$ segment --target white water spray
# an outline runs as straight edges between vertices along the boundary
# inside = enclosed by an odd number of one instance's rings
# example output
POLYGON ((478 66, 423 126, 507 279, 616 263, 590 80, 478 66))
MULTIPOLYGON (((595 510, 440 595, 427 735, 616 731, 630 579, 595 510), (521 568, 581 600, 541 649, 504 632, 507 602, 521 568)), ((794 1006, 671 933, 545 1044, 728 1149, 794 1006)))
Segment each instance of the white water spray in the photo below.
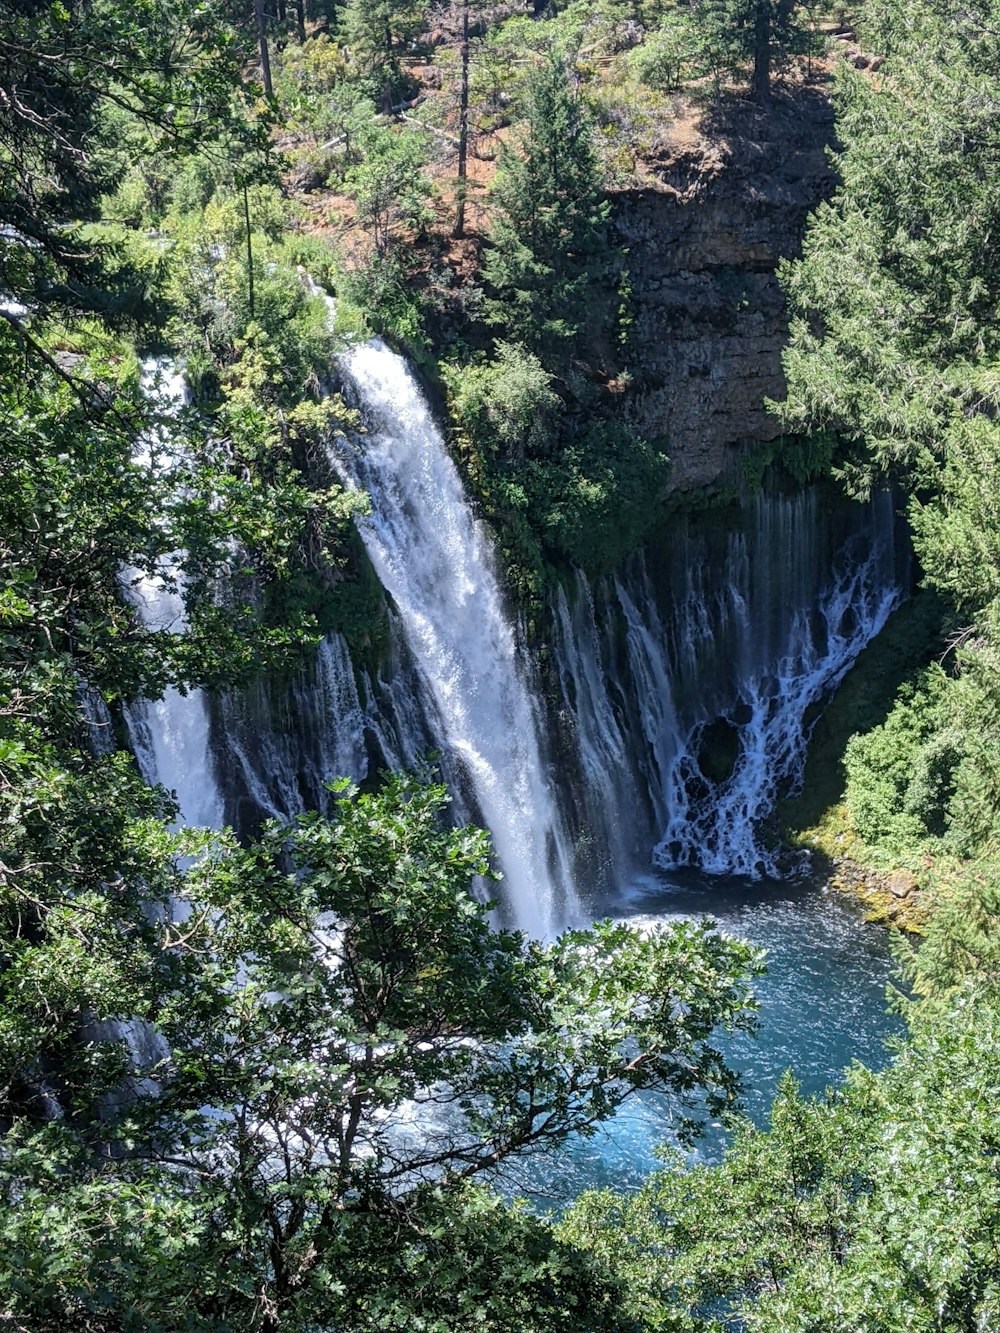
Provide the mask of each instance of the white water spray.
MULTIPOLYGON (((160 784, 175 794, 179 807, 179 822, 190 826, 221 827, 223 820, 223 802, 215 775, 209 740, 209 716, 202 690, 182 691, 170 686, 159 700, 138 700, 125 713, 134 752, 144 778, 151 784, 160 784)), ((150 630, 184 634, 187 625, 181 588, 169 586, 178 582, 177 554, 164 560, 161 574, 150 575, 131 567, 123 572, 122 582, 140 620, 150 630)), ((177 412, 185 401, 184 379, 167 364, 151 360, 143 365, 142 386, 147 397, 157 399, 166 413, 177 412)), ((155 434, 139 443, 135 461, 154 469, 158 466, 156 452, 163 439, 155 434)))
POLYGON ((570 876, 571 860, 560 818, 557 794, 545 773, 536 712, 510 621, 505 613, 485 533, 473 517, 459 477, 416 382, 403 360, 378 339, 349 349, 340 359, 341 370, 355 385, 370 432, 359 446, 338 446, 334 460, 348 484, 369 492, 373 513, 358 523, 368 554, 399 615, 405 637, 442 727, 441 745, 460 766, 482 819, 489 829, 505 882, 503 897, 518 925, 540 938, 576 915, 576 900, 570 876))
POLYGON ((595 599, 581 575, 571 611, 563 597, 553 609, 563 694, 577 750, 586 828, 604 848, 602 879, 621 881, 623 864, 641 871, 644 859, 636 853, 636 825, 658 866, 696 866, 711 873, 757 876, 779 873, 776 855, 762 841, 762 828, 780 795, 800 782, 816 704, 840 682, 862 649, 878 634, 903 595, 896 568, 892 496, 884 493, 857 511, 839 550, 828 550, 816 491, 790 498, 760 495, 745 532, 731 532, 722 551, 710 551, 696 535, 678 532, 658 599, 640 556, 595 599), (621 816, 622 791, 632 791, 631 818, 621 816))

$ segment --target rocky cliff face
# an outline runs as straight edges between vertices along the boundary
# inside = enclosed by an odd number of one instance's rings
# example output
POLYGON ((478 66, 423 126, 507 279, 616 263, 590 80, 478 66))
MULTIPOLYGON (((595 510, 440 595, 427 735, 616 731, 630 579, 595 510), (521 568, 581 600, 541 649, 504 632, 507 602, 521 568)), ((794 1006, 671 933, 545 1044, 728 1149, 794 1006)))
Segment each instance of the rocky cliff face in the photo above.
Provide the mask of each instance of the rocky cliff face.
POLYGON ((676 149, 652 167, 656 185, 618 194, 615 218, 621 241, 628 246, 636 323, 631 385, 621 398, 625 416, 645 437, 661 441, 672 461, 671 489, 681 491, 713 486, 732 474, 735 462, 748 445, 774 439, 781 430, 764 405, 766 398, 781 399, 785 393, 780 354, 787 338, 787 315, 775 272, 780 259, 799 253, 806 217, 833 190, 834 180, 825 150, 833 131, 832 111, 824 98, 799 92, 764 115, 744 101, 729 112, 708 113, 698 126, 679 126, 676 149))

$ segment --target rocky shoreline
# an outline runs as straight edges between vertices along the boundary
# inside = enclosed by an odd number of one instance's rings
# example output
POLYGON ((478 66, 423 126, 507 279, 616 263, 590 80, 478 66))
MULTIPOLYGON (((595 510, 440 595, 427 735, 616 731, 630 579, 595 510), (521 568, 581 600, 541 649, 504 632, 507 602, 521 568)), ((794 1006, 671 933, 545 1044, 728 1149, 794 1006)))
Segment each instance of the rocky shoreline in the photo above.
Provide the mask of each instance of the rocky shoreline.
POLYGON ((884 872, 863 864, 850 857, 835 858, 828 883, 831 888, 861 901, 868 910, 868 920, 893 926, 909 933, 920 934, 926 914, 926 908, 921 901, 919 878, 910 870, 900 869, 884 872))

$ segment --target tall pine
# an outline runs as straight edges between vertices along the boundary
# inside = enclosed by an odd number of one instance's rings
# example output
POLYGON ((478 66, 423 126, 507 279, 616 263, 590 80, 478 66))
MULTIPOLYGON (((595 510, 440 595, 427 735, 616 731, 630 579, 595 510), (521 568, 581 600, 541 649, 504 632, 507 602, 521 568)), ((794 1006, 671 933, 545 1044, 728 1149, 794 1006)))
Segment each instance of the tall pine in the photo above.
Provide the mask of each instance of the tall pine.
POLYGON ((799 0, 700 0, 691 10, 692 17, 707 47, 715 53, 722 67, 728 67, 734 74, 749 75, 751 96, 761 105, 770 102, 774 72, 792 56, 810 50, 811 34, 803 20, 799 0))
POLYGON ((553 55, 542 66, 532 88, 526 110, 527 128, 520 153, 506 148, 491 192, 492 213, 483 270, 490 294, 489 316, 506 337, 522 343, 537 353, 566 353, 583 326, 591 309, 594 286, 606 272, 611 255, 606 229, 610 206, 602 197, 599 168, 586 111, 570 86, 562 61, 553 55))

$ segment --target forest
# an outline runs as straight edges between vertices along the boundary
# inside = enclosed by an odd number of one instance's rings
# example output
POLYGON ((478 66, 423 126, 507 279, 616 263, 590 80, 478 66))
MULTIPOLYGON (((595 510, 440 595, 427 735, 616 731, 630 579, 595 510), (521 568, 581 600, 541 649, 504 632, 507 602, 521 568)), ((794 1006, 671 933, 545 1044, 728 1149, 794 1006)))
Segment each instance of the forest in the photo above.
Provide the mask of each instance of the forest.
POLYGON ((983 0, 294 0, 0 0, 0 1320, 25 1333, 446 1330, 971 1333, 1000 1328, 1000 124, 1000 1, 983 0), (743 1050, 768 1041, 767 952, 713 910, 713 883, 735 894, 804 894, 892 962, 884 1006, 843 1020, 876 1034, 816 1086, 805 1045, 761 1110, 743 1050), (657 1117, 657 1164, 637 1179, 594 1174, 553 1201, 531 1187, 532 1162, 569 1163, 619 1133, 636 1106, 657 1117), (705 463, 669 415, 682 389, 706 418, 727 393, 748 420, 705 463), (667 373, 652 368, 682 340, 735 353, 667 373), (618 906, 653 865, 661 898, 649 917, 618 906), (696 881, 703 911, 674 911, 668 889, 696 881))

